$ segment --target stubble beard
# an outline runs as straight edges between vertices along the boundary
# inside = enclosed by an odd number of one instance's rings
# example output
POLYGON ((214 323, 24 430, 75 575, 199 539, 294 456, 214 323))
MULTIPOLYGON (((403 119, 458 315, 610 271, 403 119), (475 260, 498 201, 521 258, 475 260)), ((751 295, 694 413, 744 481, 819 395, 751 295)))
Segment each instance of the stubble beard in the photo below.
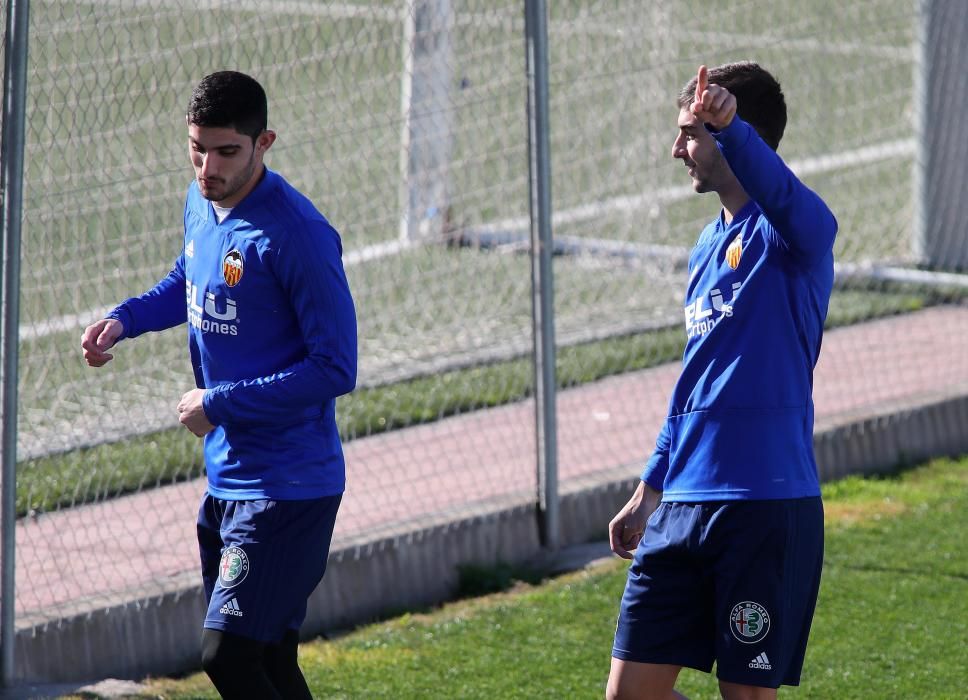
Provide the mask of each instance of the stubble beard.
POLYGON ((253 151, 248 162, 243 170, 230 180, 226 182, 221 188, 217 189, 213 188, 205 189, 199 181, 199 189, 202 195, 205 199, 216 203, 230 198, 243 188, 253 174, 255 169, 254 162, 255 152, 253 151))
POLYGON ((709 180, 704 174, 699 172, 695 164, 692 168, 694 172, 690 176, 693 188, 696 193, 705 193, 710 191, 709 180))
POLYGON ((712 161, 701 169, 693 160, 692 168, 694 173, 691 177, 694 190, 698 193, 719 192, 720 187, 725 180, 725 172, 729 170, 724 156, 717 151, 712 161))

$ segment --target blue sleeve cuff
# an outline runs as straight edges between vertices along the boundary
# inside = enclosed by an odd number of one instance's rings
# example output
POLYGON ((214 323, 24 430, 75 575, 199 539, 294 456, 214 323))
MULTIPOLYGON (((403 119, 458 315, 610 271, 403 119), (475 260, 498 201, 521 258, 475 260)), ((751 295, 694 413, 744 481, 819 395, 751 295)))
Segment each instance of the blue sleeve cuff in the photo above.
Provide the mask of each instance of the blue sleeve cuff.
POLYGON ((727 127, 720 131, 716 131, 707 125, 705 125, 707 130, 714 137, 721 147, 728 149, 736 149, 745 145, 751 139, 751 134, 755 132, 751 126, 736 115, 727 127))
POLYGON ((225 417, 221 415, 218 406, 221 398, 227 393, 228 385, 224 385, 214 388, 206 389, 202 402, 202 406, 206 416, 212 425, 222 425, 225 421, 225 417))
POLYGON ((648 461, 641 476, 641 480, 654 490, 660 492, 664 490, 664 480, 668 470, 668 459, 667 455, 656 452, 652 456, 648 461))
POLYGON ((123 329, 121 335, 117 338, 117 342, 130 337, 133 337, 130 332, 132 325, 132 316, 123 304, 116 307, 105 316, 104 318, 118 320, 121 324, 123 329))

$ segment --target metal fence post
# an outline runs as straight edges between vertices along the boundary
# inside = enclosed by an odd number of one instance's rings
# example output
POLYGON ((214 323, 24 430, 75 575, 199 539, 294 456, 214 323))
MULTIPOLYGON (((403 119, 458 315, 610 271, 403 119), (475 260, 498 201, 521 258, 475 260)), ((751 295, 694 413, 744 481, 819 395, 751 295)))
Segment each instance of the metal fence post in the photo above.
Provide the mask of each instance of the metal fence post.
POLYGON ((533 320, 539 528, 543 545, 549 549, 557 549, 560 541, 557 461, 556 414, 556 377, 552 259, 551 202, 551 179, 549 129, 547 12, 545 0, 525 0, 528 91, 528 119, 532 300, 532 316, 533 320))
POLYGON ((7 686, 12 682, 14 671, 15 608, 15 542, 17 406, 19 320, 20 247, 23 181, 24 123, 25 116, 29 1, 8 0, 7 9, 2 146, 0 150, 2 165, 0 192, 2 199, 3 251, 3 273, 2 324, 0 328, 2 339, 2 380, 0 384, 2 415, 2 498, 0 505, 2 528, 2 575, 0 579, 0 684, 7 686))
POLYGON ((452 131, 451 79, 453 60, 453 30, 454 14, 450 0, 408 0, 404 23, 404 68, 401 87, 402 117, 401 192, 401 215, 400 238, 409 242, 438 240, 446 230, 449 214, 448 182, 453 138, 452 131))
POLYGON ((952 87, 963 84, 963 72, 968 63, 968 43, 964 42, 963 30, 968 24, 968 9, 962 0, 920 0, 918 4, 917 60, 915 64, 915 129, 916 137, 914 242, 916 259, 932 268, 956 271, 968 271, 968 247, 965 243, 968 198, 964 197, 964 165, 968 158, 968 139, 950 137, 962 130, 960 117, 968 103, 962 90, 952 87))

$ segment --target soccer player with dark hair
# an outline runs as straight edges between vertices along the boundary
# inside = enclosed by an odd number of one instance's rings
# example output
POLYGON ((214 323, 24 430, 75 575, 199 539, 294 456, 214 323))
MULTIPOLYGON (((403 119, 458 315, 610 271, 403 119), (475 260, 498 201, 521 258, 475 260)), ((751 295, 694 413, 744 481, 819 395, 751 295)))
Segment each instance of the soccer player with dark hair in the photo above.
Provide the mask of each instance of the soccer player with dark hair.
POLYGON ((744 62, 700 69, 679 94, 678 134, 671 155, 685 166, 697 193, 716 192, 723 208, 704 229, 690 255, 684 311, 687 338, 682 370, 671 397, 669 412, 634 495, 609 524, 610 548, 631 562, 616 631, 606 695, 609 700, 682 698, 673 688, 682 666, 710 672, 715 661, 722 696, 731 700, 775 698, 779 685, 798 685, 819 586, 823 552, 823 511, 813 445, 812 381, 833 282, 833 245, 838 225, 827 205, 792 173, 776 152, 786 124, 785 102, 778 82, 756 63, 744 62))
POLYGON ((128 299, 84 331, 81 344, 87 364, 99 368, 114 357, 107 351, 122 340, 188 323, 188 345, 197 388, 185 393, 177 404, 180 422, 203 440, 208 486, 200 505, 197 528, 203 582, 208 603, 202 634, 202 666, 225 698, 312 698, 297 662, 298 636, 310 595, 324 575, 336 516, 345 484, 344 458, 335 420, 335 399, 355 388, 357 368, 356 314, 342 264, 340 236, 308 199, 262 162, 277 135, 267 128, 267 98, 259 82, 244 74, 225 70, 205 77, 192 92, 187 114, 189 156, 196 174, 186 197, 182 251, 168 275, 143 295, 128 299))

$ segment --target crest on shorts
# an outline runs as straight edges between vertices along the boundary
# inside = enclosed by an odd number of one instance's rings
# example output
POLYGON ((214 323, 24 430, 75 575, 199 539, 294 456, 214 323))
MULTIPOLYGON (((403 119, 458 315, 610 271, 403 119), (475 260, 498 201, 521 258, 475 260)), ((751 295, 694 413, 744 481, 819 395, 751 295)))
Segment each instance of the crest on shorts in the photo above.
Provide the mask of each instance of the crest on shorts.
POLYGON ((240 282, 243 272, 244 263, 243 258, 239 250, 233 249, 224 256, 222 263, 222 271, 224 280, 229 287, 234 287, 240 282))
POLYGON ((734 637, 739 641, 746 644, 757 643, 766 637, 769 631, 771 622, 769 614, 765 608, 757 603, 750 601, 744 601, 735 605, 730 614, 730 628, 734 637))
POLYGON ((729 245, 726 251, 726 261, 730 268, 734 270, 738 268, 743 250, 742 245, 742 234, 738 234, 729 245))
POLYGON ((235 546, 230 546, 223 551, 219 565, 219 583, 224 588, 231 588, 241 583, 245 578, 250 568, 248 558, 246 554, 241 547, 235 546))

